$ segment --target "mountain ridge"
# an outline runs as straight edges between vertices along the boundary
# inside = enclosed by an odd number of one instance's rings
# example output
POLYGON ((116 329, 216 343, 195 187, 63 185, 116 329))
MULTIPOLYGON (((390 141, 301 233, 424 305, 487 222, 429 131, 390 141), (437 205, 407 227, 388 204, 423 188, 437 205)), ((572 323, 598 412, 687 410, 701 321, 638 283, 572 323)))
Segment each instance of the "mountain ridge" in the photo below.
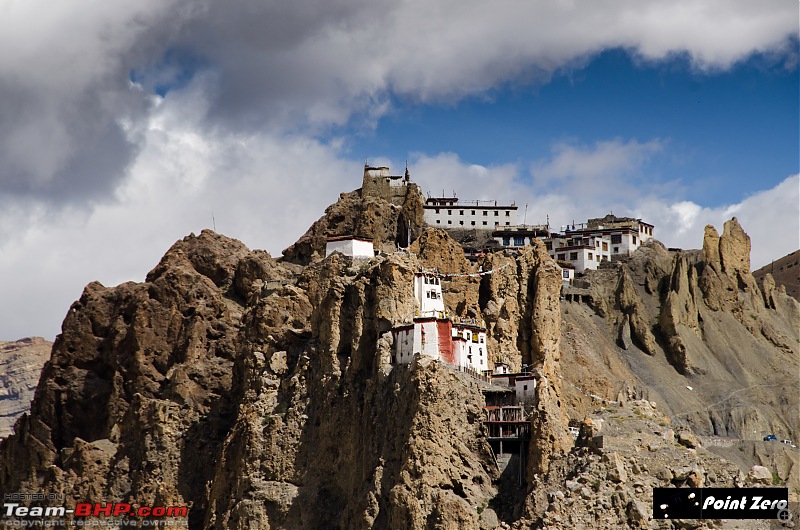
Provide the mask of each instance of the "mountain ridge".
MULTIPOLYGON (((796 378, 773 379, 800 366, 800 350, 793 326, 800 319, 800 304, 779 290, 758 287, 749 269, 749 239, 735 219, 727 222, 722 236, 708 226, 702 250, 671 253, 659 243, 648 244, 630 258, 590 274, 563 291, 560 270, 540 243, 518 252, 496 251, 470 266, 457 243, 441 230, 422 229, 420 199, 411 193, 402 207, 355 191, 345 195, 280 259, 208 230, 176 242, 142 282, 105 287, 94 281, 70 308, 42 376, 29 414, 18 420, 15 434, 0 442, 0 492, 45 489, 79 501, 152 503, 190 506, 188 522, 191 528, 467 528, 535 525, 569 529, 601 509, 600 527, 649 526, 650 486, 693 483, 745 484, 744 470, 695 442, 677 443, 678 434, 726 437, 737 443, 761 444, 750 430, 798 433, 796 378), (479 386, 424 356, 407 365, 392 364, 392 326, 409 321, 417 310, 412 287, 414 272, 434 268, 444 275, 462 274, 443 281, 444 300, 451 315, 484 320, 494 361, 534 368, 544 381, 536 387, 524 486, 512 492, 504 484, 481 425, 483 397, 479 386), (366 261, 321 253, 325 236, 354 234, 374 239, 382 254, 366 261), (583 446, 587 435, 607 437, 613 451, 583 446), (412 217, 416 239, 410 249, 397 251, 412 217), (571 421, 586 424, 576 443, 566 428, 571 421), (572 489, 574 476, 599 487, 572 489), (653 459, 636 454, 656 450, 653 459)), ((796 497, 800 489, 796 453, 783 446, 759 454, 796 497)))

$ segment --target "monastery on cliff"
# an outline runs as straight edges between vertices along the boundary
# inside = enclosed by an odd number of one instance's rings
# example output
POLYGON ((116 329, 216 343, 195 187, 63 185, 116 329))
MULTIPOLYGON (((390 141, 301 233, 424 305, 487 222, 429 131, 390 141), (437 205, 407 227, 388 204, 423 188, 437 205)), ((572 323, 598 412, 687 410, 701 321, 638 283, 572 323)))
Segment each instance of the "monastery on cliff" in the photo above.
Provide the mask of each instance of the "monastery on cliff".
POLYGON ((414 296, 420 308, 411 322, 397 326, 392 329, 394 340, 394 361, 398 364, 410 363, 417 354, 425 355, 453 366, 466 368, 481 372, 488 369, 488 358, 486 328, 473 321, 451 318, 446 312, 442 292, 441 279, 436 275, 421 272, 414 275, 414 296))

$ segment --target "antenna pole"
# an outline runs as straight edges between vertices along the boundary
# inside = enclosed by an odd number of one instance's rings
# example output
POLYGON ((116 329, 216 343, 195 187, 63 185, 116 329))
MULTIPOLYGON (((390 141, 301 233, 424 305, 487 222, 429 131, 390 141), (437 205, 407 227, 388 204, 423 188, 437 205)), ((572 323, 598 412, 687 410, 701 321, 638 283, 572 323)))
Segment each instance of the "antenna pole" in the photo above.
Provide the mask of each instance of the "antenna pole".
POLYGON ((212 222, 213 230, 216 232, 215 218, 214 217, 213 210, 212 213, 212 222))

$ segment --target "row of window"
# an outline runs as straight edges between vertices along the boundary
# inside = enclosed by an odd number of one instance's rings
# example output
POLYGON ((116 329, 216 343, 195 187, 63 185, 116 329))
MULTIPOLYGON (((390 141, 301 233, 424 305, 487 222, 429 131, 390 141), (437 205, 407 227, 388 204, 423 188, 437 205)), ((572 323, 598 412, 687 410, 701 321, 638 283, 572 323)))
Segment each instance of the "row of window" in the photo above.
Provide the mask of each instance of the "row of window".
MULTIPOLYGON (((524 236, 522 237, 515 237, 513 238, 514 242, 514 246, 523 246, 525 243, 525 238, 524 236)), ((511 237, 503 237, 502 239, 504 247, 505 246, 509 246, 511 241, 511 237)))
MULTIPOLYGON (((468 358, 471 362, 472 347, 470 346, 468 350, 468 358)), ((483 348, 478 348, 479 356, 483 357, 482 356, 483 354, 482 349, 483 348)))
MULTIPOLYGON (((602 248, 602 251, 607 252, 609 247, 607 242, 601 242, 595 239, 595 245, 598 249, 602 248)), ((618 234, 614 235, 611 235, 611 244, 621 244, 622 240, 622 236, 618 234)), ((589 241, 587 239, 579 240, 576 239, 568 241, 569 244, 577 244, 588 245, 589 241)), ((552 250, 552 245, 549 241, 545 243, 547 250, 552 250)), ((636 236, 632 236, 632 244, 637 244, 637 240, 636 236)), ((619 253, 619 247, 613 247, 613 253, 619 253)), ((589 259, 591 259, 591 253, 589 253, 589 259)), ((574 260, 578 258, 570 258, 574 260)))
MULTIPOLYGON (((601 260, 601 254, 594 254, 590 252, 588 254, 588 260, 595 260, 599 263, 601 260)), ((578 260, 578 252, 569 252, 569 261, 574 261, 578 260)), ((559 260, 566 261, 566 253, 560 253, 562 254, 557 254, 556 259, 559 260)), ((618 253, 619 251, 618 247, 614 247, 613 250, 614 253, 618 253)))
POLYGON ((484 336, 479 334, 473 334, 469 331, 465 331, 463 334, 463 338, 466 340, 471 340, 471 342, 475 343, 479 343, 483 344, 484 342, 484 336))
POLYGON ((442 295, 436 291, 435 290, 431 290, 426 292, 426 297, 429 299, 441 299, 442 295))
MULTIPOLYGON (((612 234, 611 237, 611 243, 614 244, 621 244, 622 242, 622 235, 618 234, 612 234)), ((637 238, 636 236, 632 236, 632 244, 637 244, 637 238)))
MULTIPOLYGON (((483 220, 482 225, 483 226, 488 226, 488 222, 483 220)), ((470 224, 472 226, 476 226, 476 221, 471 221, 470 224)), ((452 225, 452 221, 448 219, 447 223, 448 225, 452 225)), ((465 224, 463 220, 458 222, 461 226, 465 224)), ((494 225, 495 227, 500 225, 500 223, 495 221, 494 225)), ((441 224, 441 221, 437 219, 435 224, 441 224)), ((505 222, 505 225, 508 226, 510 225, 510 222, 505 222)))
POLYGON ((434 277, 429 278, 428 276, 424 276, 424 283, 427 284, 435 285, 439 285, 440 283, 438 278, 434 277))
MULTIPOLYGON (((447 209, 447 215, 452 215, 453 210, 447 209)), ((459 210, 459 215, 465 215, 465 210, 459 210)), ((488 210, 483 210, 483 216, 488 216, 488 210)), ((510 218, 510 211, 505 211, 505 216, 510 218)), ((494 212, 494 216, 499 216, 499 211, 495 210, 494 212)), ((436 208, 435 211, 436 215, 440 213, 440 209, 436 208)), ((471 215, 476 215, 476 210, 471 210, 471 215)))

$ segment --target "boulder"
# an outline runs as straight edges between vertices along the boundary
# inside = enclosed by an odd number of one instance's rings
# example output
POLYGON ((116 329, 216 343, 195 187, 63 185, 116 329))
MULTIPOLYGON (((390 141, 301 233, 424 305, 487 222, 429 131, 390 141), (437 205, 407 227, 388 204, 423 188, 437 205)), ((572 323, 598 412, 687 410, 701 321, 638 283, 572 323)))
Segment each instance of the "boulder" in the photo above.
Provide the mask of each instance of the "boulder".
POLYGON ((747 477, 749 482, 767 485, 771 485, 773 481, 773 477, 771 471, 767 468, 763 466, 757 465, 753 465, 750 470, 747 477))

